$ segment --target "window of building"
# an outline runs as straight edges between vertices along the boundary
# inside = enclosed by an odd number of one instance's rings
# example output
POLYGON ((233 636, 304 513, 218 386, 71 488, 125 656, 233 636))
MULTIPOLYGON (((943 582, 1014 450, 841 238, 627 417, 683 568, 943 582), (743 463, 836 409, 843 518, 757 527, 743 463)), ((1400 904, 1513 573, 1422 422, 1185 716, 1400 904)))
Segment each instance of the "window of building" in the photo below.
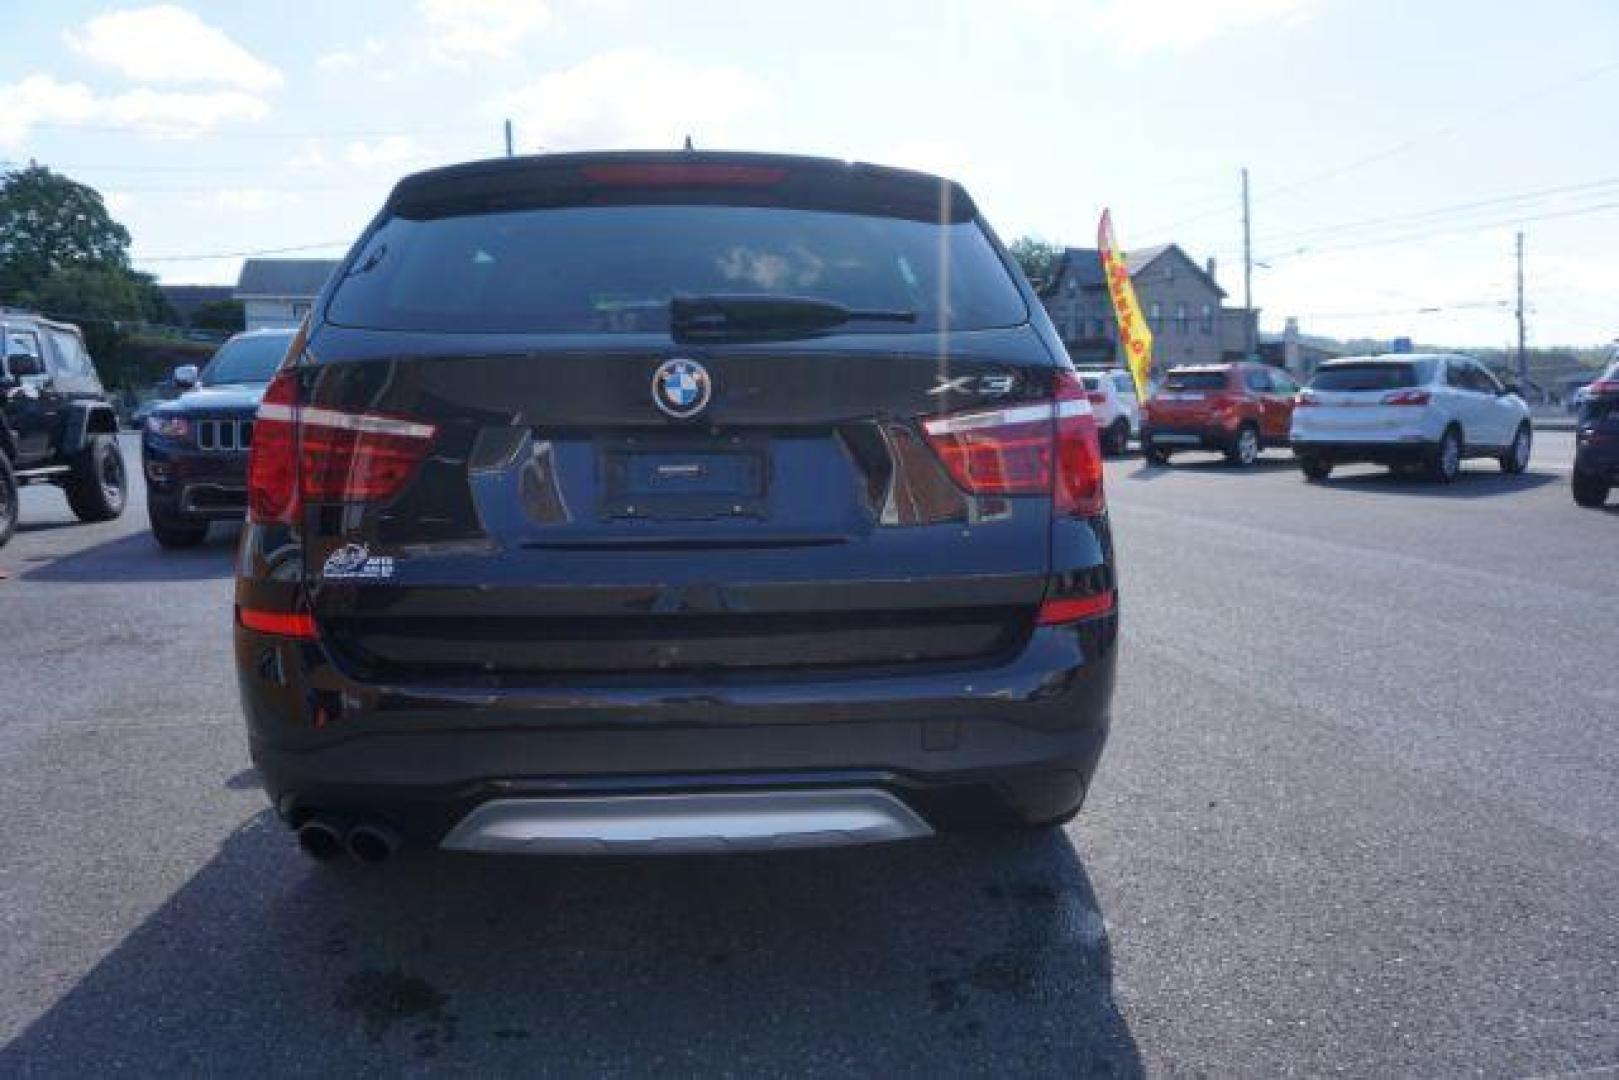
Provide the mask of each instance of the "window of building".
POLYGON ((1154 331, 1158 331, 1162 329, 1162 311, 1160 302, 1154 302, 1150 304, 1149 315, 1149 324, 1154 331))
POLYGON ((1175 309, 1174 320, 1176 333, 1183 335, 1188 332, 1188 317, 1185 303, 1177 303, 1175 309))
POLYGON ((1206 304, 1202 306, 1200 320, 1200 331, 1205 335, 1212 334, 1214 327, 1214 318, 1212 306, 1206 304))

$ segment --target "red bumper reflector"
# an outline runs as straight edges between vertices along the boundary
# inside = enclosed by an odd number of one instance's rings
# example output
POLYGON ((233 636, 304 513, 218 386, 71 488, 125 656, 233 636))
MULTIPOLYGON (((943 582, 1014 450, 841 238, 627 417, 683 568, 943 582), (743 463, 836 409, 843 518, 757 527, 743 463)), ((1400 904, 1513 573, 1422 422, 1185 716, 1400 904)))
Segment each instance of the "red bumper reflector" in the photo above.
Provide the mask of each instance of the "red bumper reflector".
POLYGON ((304 613, 270 612, 238 607, 238 621, 243 628, 261 633, 300 639, 313 640, 316 636, 315 624, 311 615, 304 613))
POLYGON ((1040 607, 1037 618, 1037 625, 1045 626, 1065 624, 1111 612, 1114 608, 1115 592, 1111 591, 1094 595, 1048 599, 1040 607))

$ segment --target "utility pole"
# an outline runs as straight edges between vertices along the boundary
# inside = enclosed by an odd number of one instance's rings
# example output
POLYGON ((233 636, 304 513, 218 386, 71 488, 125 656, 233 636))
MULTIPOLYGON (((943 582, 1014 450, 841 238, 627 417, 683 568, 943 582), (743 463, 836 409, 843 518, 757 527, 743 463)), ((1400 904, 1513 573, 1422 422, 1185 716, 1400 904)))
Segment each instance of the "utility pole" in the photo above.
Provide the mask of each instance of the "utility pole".
POLYGON ((1516 314, 1518 339, 1516 365, 1519 382, 1526 383, 1528 379, 1524 295, 1524 234, 1520 230, 1516 235, 1516 283, 1517 289, 1516 314))
POLYGON ((1257 328, 1252 306, 1252 263, 1249 176, 1247 166, 1241 169, 1244 270, 1244 290, 1245 334, 1248 358, 1252 358, 1257 351, 1257 343, 1255 339, 1257 328))
POLYGON ((513 156, 513 128, 511 119, 506 119, 504 123, 505 147, 505 153, 507 157, 513 156))

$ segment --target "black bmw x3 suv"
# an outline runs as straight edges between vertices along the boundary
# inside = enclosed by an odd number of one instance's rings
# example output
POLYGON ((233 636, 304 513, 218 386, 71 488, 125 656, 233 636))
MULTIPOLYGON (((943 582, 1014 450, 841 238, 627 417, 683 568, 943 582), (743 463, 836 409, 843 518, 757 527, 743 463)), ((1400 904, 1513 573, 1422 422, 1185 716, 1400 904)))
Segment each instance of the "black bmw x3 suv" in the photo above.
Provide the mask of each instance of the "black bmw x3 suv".
POLYGON ((1067 820, 1082 804, 1108 732, 1117 640, 1115 578, 1098 440, 1084 389, 1034 294, 960 185, 929 175, 818 158, 685 152, 558 155, 467 163, 402 179, 326 288, 262 401, 250 457, 248 514, 236 584, 236 659, 253 756, 274 805, 310 855, 382 860, 403 844, 478 851, 728 850, 891 840, 968 827, 1038 827, 1067 820))

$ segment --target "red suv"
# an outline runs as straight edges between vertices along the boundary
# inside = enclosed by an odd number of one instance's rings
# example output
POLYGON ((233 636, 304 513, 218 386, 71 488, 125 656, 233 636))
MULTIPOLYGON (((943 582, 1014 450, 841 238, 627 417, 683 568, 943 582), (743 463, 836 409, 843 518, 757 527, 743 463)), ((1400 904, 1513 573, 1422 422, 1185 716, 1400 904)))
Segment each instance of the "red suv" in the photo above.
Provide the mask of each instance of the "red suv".
POLYGON ((1263 448, 1287 446, 1298 384, 1285 372, 1261 363, 1238 362, 1172 368, 1159 389, 1144 405, 1142 419, 1142 442, 1148 462, 1165 464, 1172 453, 1185 450, 1210 450, 1224 453, 1231 464, 1245 466, 1252 464, 1263 448))

